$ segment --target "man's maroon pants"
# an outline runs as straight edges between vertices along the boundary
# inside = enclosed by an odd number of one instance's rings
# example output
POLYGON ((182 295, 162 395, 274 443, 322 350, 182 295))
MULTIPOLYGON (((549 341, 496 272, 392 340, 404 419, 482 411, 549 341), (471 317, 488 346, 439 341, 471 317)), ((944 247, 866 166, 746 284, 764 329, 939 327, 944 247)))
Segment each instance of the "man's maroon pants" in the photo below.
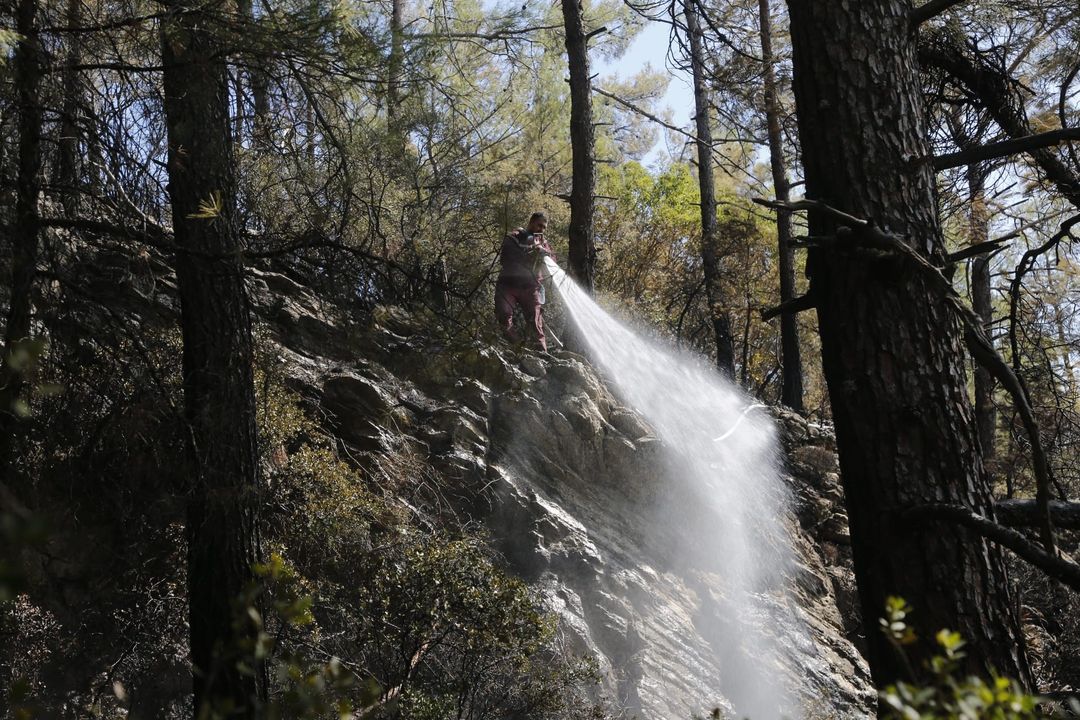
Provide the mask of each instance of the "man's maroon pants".
POLYGON ((538 283, 519 286, 499 280, 496 285, 495 294, 496 317, 500 328, 507 337, 514 341, 518 341, 513 324, 513 313, 515 305, 520 305, 527 325, 531 325, 541 348, 546 351, 547 347, 543 324, 542 307, 540 300, 540 289, 538 283))

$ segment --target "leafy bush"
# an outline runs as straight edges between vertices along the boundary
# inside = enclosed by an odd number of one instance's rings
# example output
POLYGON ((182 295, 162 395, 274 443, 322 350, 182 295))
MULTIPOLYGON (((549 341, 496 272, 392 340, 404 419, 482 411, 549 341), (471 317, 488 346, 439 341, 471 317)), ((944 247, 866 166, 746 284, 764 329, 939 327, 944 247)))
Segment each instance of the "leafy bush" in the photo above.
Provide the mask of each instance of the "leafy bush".
POLYGON ((367 717, 486 719, 511 716, 538 718, 599 717, 601 712, 587 696, 598 680, 593 662, 562 656, 550 650, 557 629, 527 585, 501 570, 483 538, 449 520, 399 500, 400 478, 382 479, 378 461, 359 467, 337 458, 332 441, 303 412, 297 398, 276 383, 260 378, 260 429, 267 441, 264 462, 271 468, 269 542, 275 554, 261 571, 265 586, 249 599, 248 608, 267 607, 265 637, 273 638, 274 708, 288 708, 291 716, 317 717, 345 708, 363 708, 367 717), (381 491, 390 483, 395 493, 381 491))
MULTIPOLYGON (((914 678, 922 674, 923 682, 898 682, 880 691, 881 704, 886 708, 885 720, 1034 720, 1045 716, 1039 709, 1040 698, 1026 693, 1016 681, 994 675, 988 680, 974 676, 961 677, 960 664, 965 656, 963 649, 965 643, 958 633, 943 629, 936 634, 935 641, 941 652, 930 659, 924 673, 917 673, 908 665, 909 674, 914 678)), ((913 611, 902 598, 890 597, 887 602, 884 617, 880 619, 881 628, 906 663, 906 648, 919 640, 905 619, 913 611)))

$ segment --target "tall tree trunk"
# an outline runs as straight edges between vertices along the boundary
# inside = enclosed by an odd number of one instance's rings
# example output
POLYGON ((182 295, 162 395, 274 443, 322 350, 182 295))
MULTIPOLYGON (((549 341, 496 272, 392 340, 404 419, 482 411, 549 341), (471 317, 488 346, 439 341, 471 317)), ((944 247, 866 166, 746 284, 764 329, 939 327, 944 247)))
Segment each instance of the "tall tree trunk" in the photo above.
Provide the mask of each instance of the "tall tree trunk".
MULTIPOLYGON (((259 61, 267 62, 270 58, 253 58, 249 55, 249 67, 247 71, 252 97, 252 137, 257 147, 265 145, 269 138, 269 113, 268 80, 266 71, 258 66, 259 61)), ((237 10, 242 20, 249 24, 251 33, 257 33, 259 28, 252 0, 237 0, 237 10)), ((243 71, 238 67, 236 100, 237 106, 237 137, 241 136, 242 119, 244 115, 242 85, 243 71)))
MULTIPOLYGON (((994 381, 989 371, 977 364, 974 371, 975 413, 984 462, 989 463, 995 456, 996 412, 993 400, 994 381)), ((985 169, 977 165, 967 167, 967 178, 970 199, 969 216, 969 244, 973 245, 989 240, 989 218, 987 210, 984 184, 986 176, 985 169)), ((992 307, 990 261, 988 255, 982 255, 973 259, 971 269, 971 297, 973 309, 985 328, 988 337, 992 337, 993 311, 992 307)))
MULTIPOLYGON (((771 20, 770 0, 759 0, 759 26, 763 68, 764 99, 771 171, 777 200, 785 201, 789 199, 790 186, 784 160, 783 140, 781 131, 779 93, 776 77, 771 20)), ((803 372, 796 314, 783 312, 780 316, 782 371, 781 403, 800 413, 804 412, 803 391, 803 372)), ((792 234, 790 212, 778 211, 777 216, 778 260, 781 305, 795 298, 795 267, 794 250, 791 245, 792 234)))
POLYGON ((36 19, 38 7, 36 0, 19 0, 16 9, 16 31, 20 37, 13 59, 13 78, 17 107, 18 147, 14 228, 10 236, 11 262, 10 302, 4 336, 4 353, 0 367, 0 476, 5 478, 10 468, 12 444, 18 423, 15 408, 25 389, 25 381, 21 373, 10 362, 18 344, 30 338, 33 301, 33 292, 38 256, 40 217, 38 207, 38 198, 40 185, 42 116, 40 88, 43 71, 43 54, 36 19))
POLYGON ((229 79, 219 38, 207 31, 206 8, 197 0, 171 0, 162 27, 163 84, 168 143, 169 196, 178 251, 176 269, 180 298, 183 341, 183 385, 194 480, 188 507, 188 580, 191 657, 194 668, 195 717, 209 709, 233 708, 228 717, 256 717, 267 687, 261 671, 243 673, 236 660, 253 647, 256 629, 243 616, 237 617, 235 603, 254 580, 252 564, 258 560, 259 482, 250 318, 243 277, 229 117, 229 79))
MULTIPOLYGON (((968 643, 967 670, 982 672, 989 666, 1028 683, 1031 678, 1012 588, 1001 552, 978 535, 948 523, 916 528, 902 516, 906 509, 935 501, 960 505, 993 518, 990 484, 982 463, 973 413, 967 392, 959 323, 927 278, 898 259, 839 249, 816 249, 808 257, 810 280, 817 303, 825 375, 831 400, 871 671, 879 687, 904 676, 904 666, 876 623, 889 595, 904 596, 916 610, 911 622, 924 642, 912 651, 914 668, 934 649, 925 641, 943 627, 960 632, 968 643)), ((943 252, 931 167, 909 160, 930 155, 907 0, 861 0, 845 4, 829 0, 788 0, 794 53, 795 92, 808 195, 901 235, 915 250, 940 257, 943 252)), ((836 223, 821 213, 810 213, 811 236, 835 234, 836 223)))
MULTIPOLYGON (((68 44, 62 78, 64 96, 60 125, 59 155, 57 172, 59 184, 62 188, 63 204, 68 215, 72 216, 76 213, 81 186, 79 174, 80 131, 79 120, 80 104, 85 100, 76 66, 81 62, 82 50, 82 34, 77 32, 70 32, 67 38, 68 44)), ((65 22, 68 28, 79 28, 82 22, 82 0, 67 0, 65 22)))
POLYGON ((568 58, 571 106, 570 133, 572 152, 572 187, 570 197, 569 251, 568 256, 570 273, 587 292, 594 292, 595 250, 593 234, 593 223, 595 203, 595 175, 594 154, 595 136, 592 114, 591 79, 583 14, 583 0, 563 0, 562 5, 565 28, 565 42, 568 58))
POLYGON ((733 337, 730 316, 725 306, 722 282, 717 211, 712 155, 712 136, 709 115, 708 81, 705 76, 703 40, 697 14, 696 0, 683 0, 683 8, 689 42, 695 102, 696 142, 702 230, 701 251, 706 294, 716 345, 716 362, 721 372, 731 379, 735 378, 733 337))
POLYGON ((391 0, 392 5, 390 25, 391 35, 391 44, 387 70, 387 83, 386 100, 388 131, 394 146, 395 151, 403 149, 404 143, 400 113, 401 109, 404 54, 403 11, 404 0, 391 0))

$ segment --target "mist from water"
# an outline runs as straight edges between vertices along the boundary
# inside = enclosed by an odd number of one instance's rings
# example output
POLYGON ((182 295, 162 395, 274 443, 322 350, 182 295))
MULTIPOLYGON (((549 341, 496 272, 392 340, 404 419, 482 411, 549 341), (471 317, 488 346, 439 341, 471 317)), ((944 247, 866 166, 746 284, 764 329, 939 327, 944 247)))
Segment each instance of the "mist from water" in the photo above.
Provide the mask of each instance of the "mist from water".
POLYGON ((783 520, 790 497, 779 475, 776 431, 765 411, 756 405, 704 360, 642 337, 604 311, 549 258, 548 269, 593 363, 601 370, 622 402, 636 410, 648 421, 668 452, 663 482, 673 489, 659 496, 683 497, 682 501, 659 502, 655 516, 658 532, 676 537, 674 555, 681 566, 671 570, 711 579, 709 586, 719 585, 719 597, 709 599, 719 605, 697 621, 697 629, 708 642, 720 669, 720 690, 740 716, 760 720, 797 717, 789 690, 791 662, 783 647, 802 637, 802 630, 789 608, 787 586, 792 560, 791 542, 783 520), (687 495, 700 503, 686 503, 687 495))

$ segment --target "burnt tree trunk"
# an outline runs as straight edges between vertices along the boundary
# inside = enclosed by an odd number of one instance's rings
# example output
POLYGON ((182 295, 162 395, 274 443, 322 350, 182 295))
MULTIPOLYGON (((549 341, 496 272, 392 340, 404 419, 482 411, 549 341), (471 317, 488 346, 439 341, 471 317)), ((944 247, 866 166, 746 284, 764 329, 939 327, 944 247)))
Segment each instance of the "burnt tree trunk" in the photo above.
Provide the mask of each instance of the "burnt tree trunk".
MULTIPOLYGON (((996 410, 993 401, 994 380, 989 371, 980 365, 976 365, 974 371, 974 394, 976 419, 984 463, 989 463, 995 456, 996 410)), ((976 164, 967 167, 967 178, 970 199, 969 216, 969 246, 989 241, 989 218, 986 206, 985 187, 986 170, 976 164)), ((993 310, 992 306, 990 260, 989 255, 981 255, 971 261, 971 294, 972 308, 982 323, 988 338, 992 337, 993 310)))
POLYGON ((43 72, 43 55, 37 23, 37 0, 19 0, 15 10, 15 29, 19 36, 12 63, 17 119, 18 142, 14 224, 9 239, 11 246, 10 300, 4 336, 4 352, 0 367, 0 470, 5 478, 10 469, 13 436, 19 423, 15 406, 20 400, 26 384, 23 376, 11 361, 18 344, 28 339, 32 333, 33 290, 38 259, 40 220, 38 205, 41 163, 42 113, 40 89, 43 72))
MULTIPOLYGON (((889 595, 904 596, 915 609, 911 622, 924 642, 912 651, 914 668, 934 649, 927 640, 943 627, 960 632, 968 643, 967 670, 982 672, 989 666, 1029 684, 1031 679, 1013 592, 1001 551, 974 533, 946 522, 919 528, 901 519, 904 509, 935 502, 961 505, 985 517, 994 517, 990 486, 980 455, 977 430, 967 390, 960 324, 925 276, 894 257, 820 248, 807 257, 811 285, 817 303, 824 371, 831 400, 870 666, 878 687, 903 677, 905 668, 876 624, 889 595)), ((846 4, 828 0, 789 0, 794 57, 795 91, 808 196, 870 220, 904 238, 916 251, 940 257, 943 252, 931 167, 909 161, 929 154, 915 48, 909 27, 907 0, 863 0, 846 4)), ((823 236, 836 232, 835 223, 820 213, 810 213, 810 235, 823 236)))
POLYGON ((696 0, 684 0, 683 7, 689 44, 695 103, 696 143, 702 229, 701 250, 705 289, 716 346, 716 360, 718 368, 730 379, 735 379, 734 356, 734 343, 730 316, 724 303, 715 188, 712 157, 712 136, 709 115, 708 82, 705 75, 703 41, 697 14, 696 0))
MULTIPOLYGON (((781 201, 789 200, 790 186, 785 165, 780 113, 779 93, 775 70, 775 58, 772 41, 771 9, 769 0, 759 0, 759 26, 763 68, 764 100, 771 170, 776 198, 781 201)), ((797 315, 793 313, 780 313, 782 379, 781 402, 798 413, 804 412, 803 391, 803 373, 799 341, 797 315)), ((777 213, 778 263, 781 304, 791 301, 796 295, 795 259, 791 241, 792 237, 790 213, 782 210, 777 213)))
POLYGON ((588 39, 584 29, 583 0, 563 0, 562 5, 565 29, 565 43, 568 61, 571 108, 570 133, 572 152, 572 187, 570 195, 570 213, 568 258, 570 273, 587 292, 592 293, 594 289, 595 263, 595 250, 593 234, 593 223, 595 204, 595 175, 594 154, 595 136, 592 113, 592 94, 590 68, 587 46, 588 39))
POLYGON ((229 79, 225 62, 227 51, 207 28, 215 24, 198 0, 172 0, 162 26, 164 108, 168 135, 169 196, 178 251, 176 269, 180 298, 183 341, 183 385, 193 477, 187 520, 190 643, 194 677, 195 717, 211 709, 233 708, 228 717, 256 717, 267 687, 259 667, 244 673, 237 662, 253 645, 256 630, 234 606, 254 579, 252 566, 258 559, 259 479, 249 309, 244 285, 229 118, 229 79))

